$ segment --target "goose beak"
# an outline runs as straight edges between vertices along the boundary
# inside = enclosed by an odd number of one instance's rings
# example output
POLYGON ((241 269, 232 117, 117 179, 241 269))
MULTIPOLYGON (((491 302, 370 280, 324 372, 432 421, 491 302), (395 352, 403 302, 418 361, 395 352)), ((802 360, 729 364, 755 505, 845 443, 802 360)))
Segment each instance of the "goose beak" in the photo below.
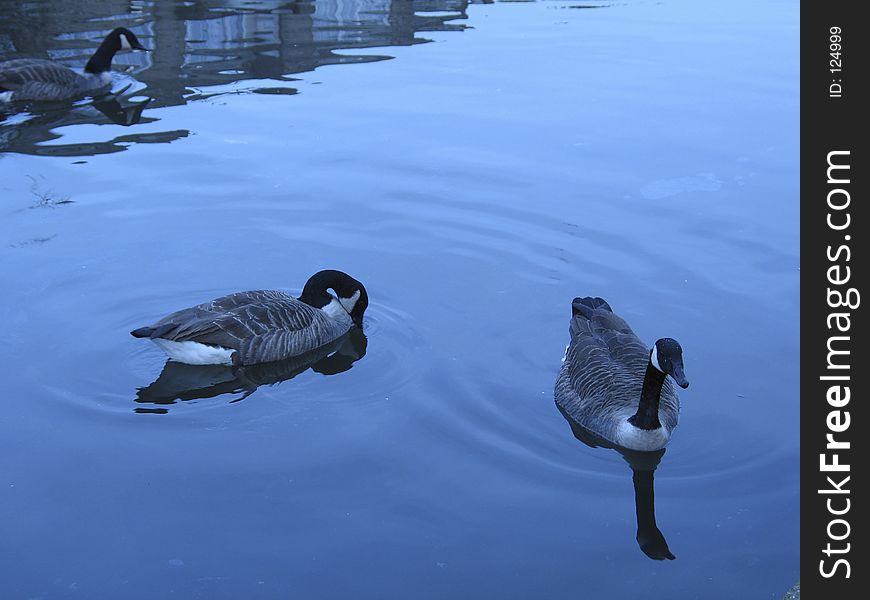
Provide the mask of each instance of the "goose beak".
POLYGON ((132 49, 137 50, 148 52, 150 52, 150 49, 147 48, 140 44, 137 44, 135 47, 134 45, 132 49))
POLYGON ((689 382, 686 377, 684 373, 682 365, 676 365, 673 369, 671 375, 676 382, 681 388, 685 389, 689 387, 689 382))

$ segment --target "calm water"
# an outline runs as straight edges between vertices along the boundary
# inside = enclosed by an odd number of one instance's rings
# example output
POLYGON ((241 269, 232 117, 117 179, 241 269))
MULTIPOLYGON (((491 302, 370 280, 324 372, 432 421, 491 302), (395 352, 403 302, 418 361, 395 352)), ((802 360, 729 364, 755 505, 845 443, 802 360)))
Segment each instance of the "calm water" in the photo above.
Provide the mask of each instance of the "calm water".
POLYGON ((0 431, 0 595, 3 599, 304 598, 779 598, 798 578, 798 5, 791 2, 508 2, 470 5, 461 0, 326 0, 290 2, 0 2, 0 58, 46 56, 81 67, 105 31, 129 25, 154 52, 117 57, 113 98, 0 114, 0 271, 5 287, 0 307, 4 391, 0 431), (297 293, 313 271, 338 267, 365 282, 372 300, 363 337, 348 341, 330 361, 259 373, 240 383, 229 372, 167 368, 160 349, 127 333, 173 310, 239 289, 274 288, 297 293), (571 297, 603 295, 646 341, 669 335, 681 341, 692 386, 682 393, 681 423, 664 455, 640 458, 582 444, 553 404, 553 385, 566 342, 571 297), (643 540, 666 544, 677 560, 650 560, 635 541, 640 521, 643 540))

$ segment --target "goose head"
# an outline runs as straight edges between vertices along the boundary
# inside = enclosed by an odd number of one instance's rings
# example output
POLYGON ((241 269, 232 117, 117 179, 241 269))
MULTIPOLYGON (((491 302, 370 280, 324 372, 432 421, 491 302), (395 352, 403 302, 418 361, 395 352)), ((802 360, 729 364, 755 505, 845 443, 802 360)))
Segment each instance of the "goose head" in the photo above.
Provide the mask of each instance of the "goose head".
POLYGON ((136 35, 131 31, 123 27, 118 27, 111 31, 104 39, 94 54, 85 66, 85 72, 97 75, 109 71, 111 67, 111 60, 118 51, 125 50, 134 50, 149 51, 139 41, 136 35))
POLYGON ((689 386, 689 382, 685 376, 682 355, 682 349, 679 343, 675 340, 671 338, 658 339, 650 352, 650 362, 655 368, 661 372, 671 376, 680 387, 685 389, 689 386))
POLYGON ((139 41, 136 35, 128 29, 122 27, 118 27, 108 34, 104 41, 111 43, 115 47, 115 51, 126 50, 134 50, 149 51, 139 41))
POLYGON ((303 302, 321 309, 336 301, 340 309, 347 313, 356 325, 361 326, 364 313, 368 305, 368 294, 362 283, 343 272, 335 270, 323 270, 313 275, 307 282, 299 299, 303 302), (335 292, 335 298, 330 294, 328 290, 335 292))

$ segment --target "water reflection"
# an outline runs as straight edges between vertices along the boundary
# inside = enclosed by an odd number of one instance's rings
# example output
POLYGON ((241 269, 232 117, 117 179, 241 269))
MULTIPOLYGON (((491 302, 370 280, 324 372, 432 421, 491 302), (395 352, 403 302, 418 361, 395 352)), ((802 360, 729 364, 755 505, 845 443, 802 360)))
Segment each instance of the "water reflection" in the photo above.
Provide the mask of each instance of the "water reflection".
POLYGON ((142 112, 145 108, 153 99, 147 98, 143 101, 123 105, 116 95, 109 95, 108 97, 98 100, 93 103, 93 107, 114 123, 119 125, 128 126, 136 124, 140 122, 142 117, 142 112))
POLYGON ((143 112, 153 99, 148 98, 135 102, 111 94, 82 105, 60 106, 56 102, 54 108, 32 113, 26 118, 4 126, 0 125, 0 151, 7 150, 42 156, 86 156, 124 151, 130 143, 170 142, 189 135, 189 131, 181 130, 138 134, 134 133, 115 137, 109 140, 69 144, 45 144, 62 137, 53 130, 65 127, 84 124, 115 124, 123 126, 152 123, 158 119, 143 117, 143 112))
POLYGON ((246 398, 263 385, 272 385, 288 380, 309 369, 324 375, 334 375, 348 370, 366 354, 367 339, 361 329, 354 327, 350 332, 332 343, 302 355, 285 360, 237 368, 219 365, 194 366, 168 360, 158 378, 148 386, 138 390, 135 402, 139 404, 150 404, 154 407, 137 407, 134 411, 138 413, 167 414, 169 406, 181 401, 191 401, 210 398, 228 394, 236 396, 230 402, 237 402, 246 398))
POLYGON ((671 552, 664 536, 657 526, 655 515, 654 496, 654 473, 665 452, 664 448, 657 451, 649 452, 634 451, 614 446, 583 428, 572 420, 570 416, 557 404, 556 405, 560 412, 569 424, 575 437, 588 446, 594 448, 599 447, 613 449, 620 453, 631 469, 634 489, 637 527, 636 539, 641 550, 650 558, 656 560, 672 560, 676 558, 671 552))
MULTIPOLYGON (((323 65, 368 62, 390 58, 381 54, 345 55, 336 50, 409 45, 429 41, 417 36, 417 32, 461 30, 466 26, 451 21, 466 18, 467 0, 269 0, 239 2, 213 0, 141 3, 45 0, 24 3, 0 0, 0 60, 24 57, 53 59, 81 69, 107 32, 120 25, 131 29, 153 52, 118 54, 115 59, 116 89, 132 86, 136 95, 149 97, 148 108, 182 105, 223 91, 207 90, 246 80, 272 80, 265 88, 254 85, 244 91, 291 95, 298 90, 287 84, 295 79, 289 75, 313 70, 323 65)), ((33 154, 89 155, 123 150, 130 141, 172 141, 189 133, 176 131, 141 140, 129 135, 106 142, 71 145, 53 151, 44 144, 57 138, 57 127, 86 123, 105 123, 100 114, 125 127, 155 121, 141 118, 145 104, 128 105, 122 98, 116 98, 124 115, 105 106, 77 107, 73 117, 59 116, 70 107, 29 105, 25 119, 6 119, 0 106, 0 150, 33 154)))

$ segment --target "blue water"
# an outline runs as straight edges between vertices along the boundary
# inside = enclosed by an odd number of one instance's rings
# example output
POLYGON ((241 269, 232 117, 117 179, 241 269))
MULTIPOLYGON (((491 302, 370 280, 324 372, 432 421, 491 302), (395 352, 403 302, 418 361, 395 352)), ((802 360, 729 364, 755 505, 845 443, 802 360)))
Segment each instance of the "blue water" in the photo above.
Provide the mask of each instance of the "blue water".
POLYGON ((498 2, 368 0, 277 2, 80 3, 0 1, 0 60, 27 55, 83 64, 105 32, 118 25, 130 26, 153 53, 117 56, 113 98, 0 109, 0 316, 4 390, 0 435, 0 598, 518 598, 779 598, 798 578, 798 283, 798 5, 791 2, 498 2), (333 374, 308 369, 289 379, 265 377, 249 396, 224 374, 211 374, 154 404, 143 392, 164 369, 165 357, 156 346, 127 333, 169 312, 231 291, 270 288, 295 293, 320 268, 340 268, 364 282, 371 298, 362 347, 333 374), (615 451, 581 444, 554 404, 552 389, 568 337, 571 298, 602 295, 648 343, 667 335, 681 341, 690 388, 681 392, 682 419, 667 450, 655 470, 655 517, 675 561, 650 560, 639 548, 631 463, 615 451))

